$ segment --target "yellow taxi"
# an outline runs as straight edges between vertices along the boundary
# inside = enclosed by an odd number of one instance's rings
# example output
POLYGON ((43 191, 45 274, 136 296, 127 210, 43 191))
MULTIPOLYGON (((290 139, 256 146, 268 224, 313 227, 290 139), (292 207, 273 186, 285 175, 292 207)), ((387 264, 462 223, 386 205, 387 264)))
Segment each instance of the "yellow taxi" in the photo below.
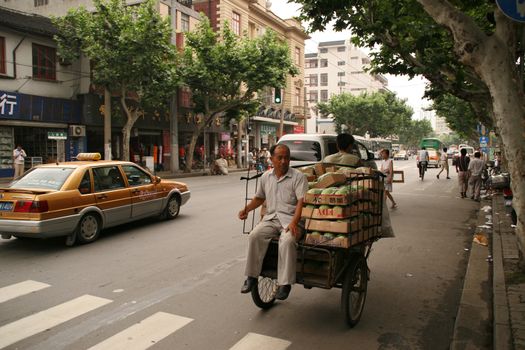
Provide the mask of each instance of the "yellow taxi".
POLYGON ((429 158, 428 167, 433 166, 437 168, 438 168, 440 163, 439 164, 441 153, 441 152, 434 149, 428 149, 427 152, 428 152, 429 158))
POLYGON ((99 153, 87 153, 77 155, 77 161, 40 165, 33 168, 21 177, 4 187, 0 187, 0 233, 2 238, 25 237, 43 238, 61 236, 67 236, 66 244, 89 243, 97 239, 102 229, 153 216, 159 216, 165 219, 173 219, 178 216, 180 209, 190 198, 190 191, 187 185, 181 182, 163 180, 159 177, 153 175, 135 163, 122 161, 101 161, 99 153))

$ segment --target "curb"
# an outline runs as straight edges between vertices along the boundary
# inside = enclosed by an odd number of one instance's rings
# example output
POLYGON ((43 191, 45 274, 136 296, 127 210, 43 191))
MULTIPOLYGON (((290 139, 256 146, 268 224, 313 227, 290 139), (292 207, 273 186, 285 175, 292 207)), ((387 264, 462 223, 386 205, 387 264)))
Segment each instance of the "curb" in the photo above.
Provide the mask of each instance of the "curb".
MULTIPOLYGON (((490 312, 491 308, 490 277, 489 279, 491 269, 486 259, 489 254, 488 247, 477 244, 471 241, 469 258, 459 305, 455 321, 452 339, 450 349, 454 350, 473 349, 491 349, 492 341, 490 331, 492 327, 492 322, 490 312)), ((479 209, 473 233, 480 232, 478 226, 485 224, 485 213, 479 209)))

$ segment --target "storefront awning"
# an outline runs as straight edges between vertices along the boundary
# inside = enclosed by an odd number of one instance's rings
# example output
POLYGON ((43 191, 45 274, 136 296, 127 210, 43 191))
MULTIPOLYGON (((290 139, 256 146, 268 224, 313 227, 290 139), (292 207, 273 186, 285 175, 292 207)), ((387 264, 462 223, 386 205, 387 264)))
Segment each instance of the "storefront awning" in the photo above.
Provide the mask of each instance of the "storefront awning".
MULTIPOLYGON (((254 116, 250 119, 253 121, 258 121, 275 124, 280 124, 280 120, 279 119, 275 119, 257 116, 254 116)), ((283 121, 284 126, 285 125, 290 125, 295 126, 299 124, 297 122, 287 121, 283 121)))

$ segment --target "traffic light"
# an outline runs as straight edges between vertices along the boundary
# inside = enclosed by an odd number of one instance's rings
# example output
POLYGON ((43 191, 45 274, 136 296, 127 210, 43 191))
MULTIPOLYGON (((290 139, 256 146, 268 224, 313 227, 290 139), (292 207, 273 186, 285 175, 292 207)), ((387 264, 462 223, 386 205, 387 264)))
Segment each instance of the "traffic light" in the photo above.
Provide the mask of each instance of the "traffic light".
POLYGON ((277 104, 281 104, 282 102, 282 98, 281 96, 282 92, 281 88, 276 88, 278 87, 274 88, 274 103, 277 104))

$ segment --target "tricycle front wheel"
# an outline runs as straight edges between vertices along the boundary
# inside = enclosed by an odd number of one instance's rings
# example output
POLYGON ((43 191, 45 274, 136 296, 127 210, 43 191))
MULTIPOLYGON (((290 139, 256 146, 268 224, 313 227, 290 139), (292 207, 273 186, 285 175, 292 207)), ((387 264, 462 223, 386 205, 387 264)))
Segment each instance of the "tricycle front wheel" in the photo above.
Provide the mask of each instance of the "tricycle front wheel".
POLYGON ((275 293, 277 286, 277 280, 267 277, 259 276, 258 282, 256 287, 252 289, 251 294, 253 300, 256 305, 262 309, 268 309, 272 306, 275 301, 275 293))
POLYGON ((342 297, 341 302, 342 310, 344 314, 345 320, 350 327, 354 327, 360 321, 366 298, 368 279, 368 269, 366 259, 361 255, 358 256, 353 258, 353 260, 349 266, 343 282, 342 297))

